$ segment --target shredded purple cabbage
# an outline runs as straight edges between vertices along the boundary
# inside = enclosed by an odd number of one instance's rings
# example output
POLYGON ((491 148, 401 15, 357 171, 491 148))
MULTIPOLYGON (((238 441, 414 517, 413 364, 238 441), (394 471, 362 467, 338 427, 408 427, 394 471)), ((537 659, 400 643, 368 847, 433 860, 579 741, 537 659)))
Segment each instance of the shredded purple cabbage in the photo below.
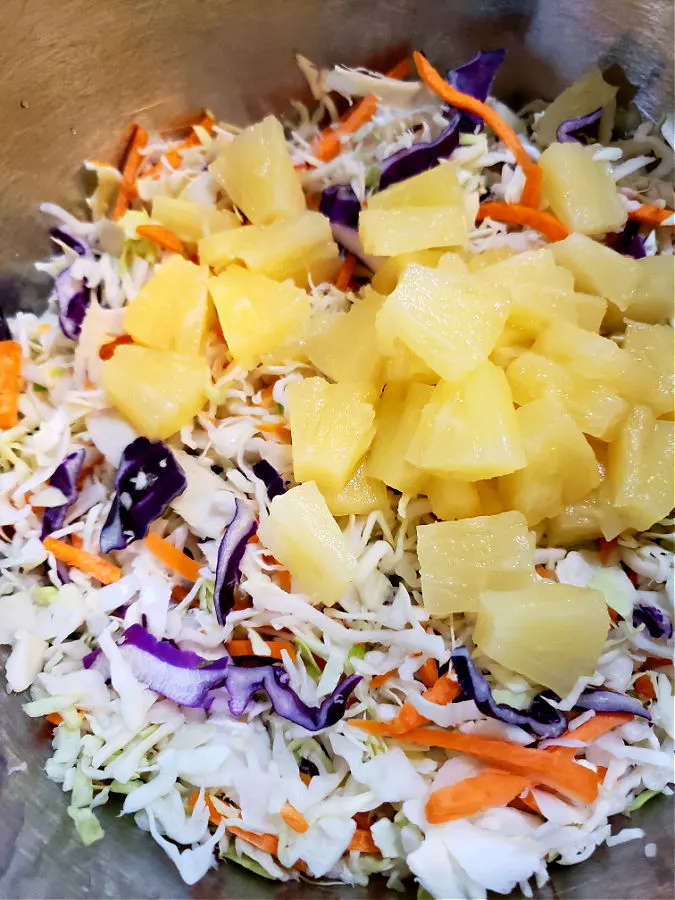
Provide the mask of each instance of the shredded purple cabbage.
POLYGON ((670 639, 673 635, 673 625, 667 614, 657 607, 652 605, 644 604, 637 604, 633 611, 633 624, 635 628, 644 625, 646 631, 653 638, 658 639, 663 638, 670 639))
POLYGON ((108 516, 101 532, 100 547, 102 552, 123 549, 133 542, 146 536, 151 523, 162 515, 172 500, 184 491, 187 483, 184 473, 166 445, 161 442, 152 443, 146 437, 139 437, 124 449, 115 480, 116 491, 108 516))
POLYGON ((377 272, 385 260, 384 257, 370 255, 365 253, 357 230, 338 223, 332 223, 331 225, 333 236, 335 241, 346 250, 355 256, 368 268, 373 272, 377 272))
POLYGON ((651 722, 651 715, 642 705, 639 700, 610 690, 599 688, 587 688, 581 695, 574 707, 583 710, 592 710, 603 713, 626 713, 642 717, 651 722))
POLYGON ((361 205, 359 199, 350 184, 338 184, 327 187, 322 194, 319 207, 319 211, 328 218, 332 224, 341 224, 353 229, 358 228, 358 221, 361 205))
POLYGON ((475 702, 477 707, 483 714, 508 724, 522 727, 543 738, 556 738, 566 730, 567 724, 566 716, 548 702, 548 698, 554 698, 548 691, 535 696, 528 710, 519 710, 507 704, 498 703, 494 700, 490 686, 486 678, 479 672, 466 647, 458 647, 451 654, 452 665, 463 693, 475 702))
POLYGON ((253 465, 253 471, 257 478, 263 481, 266 487, 268 496, 270 500, 286 492, 286 487, 283 479, 279 472, 266 460, 261 459, 253 465))
POLYGON ((318 707, 308 707, 290 687, 290 677, 283 667, 276 665, 262 665, 251 667, 232 667, 227 671, 225 685, 229 695, 228 705, 232 715, 238 717, 244 713, 256 692, 265 690, 276 714, 312 732, 332 726, 344 716, 347 700, 361 679, 359 675, 348 676, 337 687, 318 707))
POLYGON ((72 250, 80 256, 84 257, 93 258, 93 253, 88 243, 81 238, 73 235, 68 232, 62 227, 54 227, 49 230, 50 235, 53 240, 66 246, 72 250))
POLYGON ((632 221, 628 221, 622 231, 617 233, 607 235, 606 240, 607 245, 623 255, 631 256, 635 259, 641 259, 647 256, 645 244, 639 233, 639 223, 632 221))
POLYGON ((227 528, 219 546, 218 553, 214 591, 214 603, 216 615, 219 624, 223 625, 234 604, 234 591, 239 581, 241 561, 248 541, 257 531, 257 523, 249 510, 240 499, 235 499, 235 515, 227 528))
POLYGON ((59 324, 64 335, 71 340, 75 340, 79 338, 86 313, 91 301, 91 292, 85 279, 80 280, 73 278, 70 266, 56 276, 54 284, 58 305, 59 324))
POLYGON ((0 341, 5 341, 12 340, 12 335, 8 324, 6 319, 4 315, 0 311, 0 341))
POLYGON ((583 143, 580 139, 574 136, 574 132, 578 131, 591 125, 598 121, 602 115, 603 111, 603 107, 601 107, 587 114, 561 122, 556 131, 556 142, 574 142, 583 143))
MULTIPOLYGON (((483 128, 483 121, 478 117, 465 112, 455 112, 448 124, 434 141, 416 143, 412 147, 401 149, 384 160, 381 172, 379 186, 380 191, 400 181, 421 173, 437 165, 441 159, 447 159, 458 145, 460 133, 473 133, 483 128)), ((479 52, 474 58, 463 65, 448 71, 446 75, 447 81, 458 90, 474 97, 482 102, 486 100, 497 71, 505 56, 505 50, 479 52)))
POLYGON ((63 527, 68 509, 78 497, 77 481, 85 458, 86 452, 84 448, 80 448, 67 456, 56 469, 50 479, 50 485, 56 488, 62 492, 66 502, 60 506, 45 508, 42 527, 41 540, 53 532, 63 527))

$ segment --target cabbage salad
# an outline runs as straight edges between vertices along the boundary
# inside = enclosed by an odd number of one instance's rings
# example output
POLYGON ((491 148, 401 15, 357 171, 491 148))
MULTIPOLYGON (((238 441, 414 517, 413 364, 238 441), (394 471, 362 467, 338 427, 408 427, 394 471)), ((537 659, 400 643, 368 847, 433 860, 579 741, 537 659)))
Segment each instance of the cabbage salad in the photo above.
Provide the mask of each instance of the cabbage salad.
POLYGON ((672 792, 673 768, 673 117, 658 125, 616 105, 617 88, 595 66, 550 104, 539 100, 516 112, 490 94, 504 52, 488 51, 441 75, 418 53, 383 76, 364 69, 321 69, 298 57, 316 102, 314 110, 295 102, 292 122, 271 117, 241 130, 206 113, 183 134, 151 132, 136 124, 120 167, 90 160, 89 222, 46 203, 56 255, 37 266, 55 279, 47 311, 0 320, 0 642, 10 647, 5 669, 8 691, 26 692, 25 713, 53 725, 53 751, 44 768, 68 795, 67 813, 86 846, 105 837, 97 809, 110 802, 161 846, 189 885, 224 860, 268 878, 363 885, 374 875, 399 892, 416 883, 422 897, 482 898, 518 888, 528 896, 548 880, 548 863, 582 863, 599 845, 646 839, 640 827, 613 828, 610 819, 672 792))

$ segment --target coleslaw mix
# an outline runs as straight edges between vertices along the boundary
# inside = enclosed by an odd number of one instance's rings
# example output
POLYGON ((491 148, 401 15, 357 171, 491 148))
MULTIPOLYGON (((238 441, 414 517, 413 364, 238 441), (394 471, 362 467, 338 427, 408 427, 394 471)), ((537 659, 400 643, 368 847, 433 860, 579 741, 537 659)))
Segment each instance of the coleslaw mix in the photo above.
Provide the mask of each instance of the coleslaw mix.
MULTIPOLYGON (((312 603, 263 542, 271 504, 295 484, 289 434, 289 388, 318 373, 302 355, 246 367, 234 362, 216 328, 207 340, 206 356, 212 380, 204 409, 166 441, 148 441, 113 407, 101 385, 101 365, 125 344, 124 312, 159 266, 186 248, 156 231, 148 210, 156 197, 180 198, 214 214, 239 215, 208 167, 241 130, 205 116, 184 140, 151 133, 133 145, 134 167, 86 163, 96 180, 88 222, 46 203, 56 254, 38 267, 54 277, 54 295, 44 314, 17 313, 0 338, 21 347, 17 421, 0 432, 0 643, 12 648, 5 669, 9 691, 29 691, 25 713, 54 723, 53 750, 45 771, 68 795, 68 814, 86 845, 104 837, 96 810, 112 800, 162 847, 189 885, 222 860, 238 863, 267 878, 365 885, 372 875, 401 891, 413 876, 422 891, 440 898, 476 898, 544 885, 549 862, 581 863, 599 846, 645 837, 639 828, 613 832, 609 817, 641 807, 673 782, 673 519, 570 547, 551 545, 538 530, 536 579, 602 591, 614 616, 596 670, 562 697, 493 661, 474 646, 474 614, 434 618, 422 603, 416 528, 435 521, 428 498, 389 490, 379 510, 336 518, 356 566, 352 584, 334 605, 312 603)), ((295 102, 295 119, 286 129, 287 146, 307 197, 330 219, 336 241, 357 258, 342 281, 310 284, 312 315, 331 315, 354 307, 377 264, 358 241, 358 216, 369 196, 450 158, 456 165, 472 222, 482 202, 519 207, 545 143, 538 125, 549 106, 539 101, 516 113, 488 94, 504 53, 493 50, 448 73, 447 85, 487 106, 515 133, 529 165, 470 109, 451 106, 419 82, 338 67, 326 72, 299 58, 318 105, 313 111, 295 102), (347 129, 335 106, 347 97, 353 122, 347 129)), ((628 211, 672 207, 673 121, 640 123, 628 137, 611 102, 601 97, 596 109, 558 123, 557 140, 590 143, 594 160, 605 160, 628 211)), ((518 225, 485 215, 469 232, 468 250, 525 252, 548 245, 540 223, 518 225)), ((634 257, 672 254, 672 230, 664 213, 659 222, 630 221, 613 246, 634 257)))

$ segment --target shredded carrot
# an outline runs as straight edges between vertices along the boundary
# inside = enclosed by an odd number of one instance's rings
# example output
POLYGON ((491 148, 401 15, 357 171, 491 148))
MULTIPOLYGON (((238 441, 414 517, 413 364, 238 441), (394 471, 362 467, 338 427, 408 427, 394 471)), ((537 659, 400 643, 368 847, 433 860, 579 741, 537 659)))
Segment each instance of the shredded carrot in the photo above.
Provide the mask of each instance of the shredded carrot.
POLYGON ((447 787, 434 791, 430 796, 426 805, 426 817, 431 824, 438 824, 460 818, 468 817, 490 809, 505 806, 525 791, 530 783, 526 777, 508 772, 496 771, 487 771, 474 777, 468 778, 447 787))
MULTIPOLYGON (((226 648, 232 657, 245 656, 255 656, 251 641, 246 639, 233 639, 225 643, 226 648)), ((264 641, 270 651, 270 658, 282 660, 282 651, 286 650, 293 661, 296 657, 296 653, 294 645, 288 641, 284 640, 264 641)))
POLYGON ((136 234, 151 241, 161 248, 174 253, 185 254, 185 247, 181 239, 176 236, 173 232, 163 226, 156 224, 149 224, 147 225, 139 225, 136 229, 136 234))
MULTIPOLYGON (((404 742, 442 748, 474 756, 492 764, 524 776, 533 784, 542 784, 552 788, 562 794, 584 803, 591 803, 597 797, 598 777, 594 772, 561 755, 473 735, 431 728, 417 728, 400 735, 391 730, 377 733, 391 737, 397 737, 404 742)), ((370 733, 370 722, 352 719, 349 724, 370 733)))
POLYGON ((335 280, 335 286, 337 290, 345 292, 349 286, 356 264, 356 258, 353 254, 347 253, 341 265, 335 280))
POLYGON ((599 558, 602 565, 606 566, 614 550, 618 545, 618 539, 616 538, 609 541, 601 538, 599 544, 599 558))
POLYGON ((673 658, 661 658, 648 656, 645 661, 642 667, 644 669, 650 669, 664 667, 673 665, 673 658))
POLYGON ((58 560, 89 574, 103 584, 107 584, 118 581, 121 576, 121 571, 117 566, 105 559, 77 548, 63 541, 48 536, 43 542, 44 548, 58 560))
POLYGON ((370 829, 356 828, 348 847, 349 852, 374 853, 381 853, 373 839, 370 829))
POLYGON ((143 159, 141 153, 147 144, 148 134, 142 126, 136 123, 133 127, 131 138, 125 156, 124 163, 121 170, 122 178, 112 216, 112 220, 119 220, 129 207, 130 202, 136 191, 135 185, 137 173, 143 159))
MULTIPOLYGON (((191 127, 191 132, 189 136, 175 147, 164 155, 164 159, 168 162, 172 169, 178 168, 182 161, 182 151, 200 145, 201 141, 197 133, 194 129, 198 127, 204 128, 209 134, 213 134, 214 126, 215 123, 213 117, 208 114, 204 114, 198 122, 194 123, 191 127)), ((143 177, 156 177, 165 167, 162 160, 160 160, 144 172, 143 177)))
MULTIPOLYGON (((405 702, 401 708, 395 718, 387 722, 364 721, 360 720, 358 726, 372 734, 380 734, 384 736, 397 735, 402 735, 425 724, 429 721, 426 717, 419 713, 411 703, 405 702)), ((460 687, 446 675, 439 678, 433 686, 423 693, 423 698, 433 703, 444 705, 453 701, 460 694, 460 687)))
POLYGON ((99 358, 106 361, 112 358, 117 347, 127 344, 133 343, 133 338, 128 334, 123 334, 101 345, 99 349, 99 358))
POLYGON ((54 712, 46 715, 45 716, 46 721, 55 726, 60 725, 63 721, 63 717, 58 712, 54 712))
POLYGON ((305 833, 309 828, 309 824, 304 816, 294 807, 290 803, 286 802, 280 811, 280 814, 285 823, 293 830, 298 833, 305 833))
POLYGON ((514 204, 494 202, 489 202, 480 205, 477 215, 477 222, 489 217, 498 221, 530 227, 539 231, 547 237, 549 241, 556 242, 564 239, 569 236, 569 232, 556 217, 551 214, 523 204, 514 204))
POLYGON ((287 569, 279 569, 273 573, 274 580, 279 587, 287 593, 292 593, 292 577, 290 571, 287 569))
POLYGON ((304 772, 300 772, 299 776, 304 785, 308 787, 311 782, 311 777, 308 773, 304 772))
POLYGON ((390 678, 396 674, 397 669, 393 669, 384 673, 377 675, 372 676, 370 680, 370 688, 376 689, 380 687, 387 682, 390 678))
POLYGON ((163 538, 154 532, 149 532, 144 541, 145 545, 155 557, 167 567, 189 581, 196 582, 199 576, 200 565, 194 560, 163 538))
POLYGON ((615 610, 608 606, 607 609, 610 618, 613 623, 616 624, 619 620, 619 615, 615 610))
POLYGON ((82 549, 84 542, 81 536, 75 533, 71 533, 70 538, 72 546, 78 549, 82 549))
MULTIPOLYGON (((568 739, 588 743, 600 737, 614 728, 630 722, 633 718, 633 714, 621 713, 598 713, 585 722, 576 729, 568 730, 561 735, 560 739, 568 739)), ((554 753, 558 756, 573 759, 582 748, 558 746, 553 745, 547 748, 545 752, 554 753)))
POLYGON ((555 580, 553 573, 543 565, 536 565, 535 568, 537 573, 543 578, 550 580, 555 580))
POLYGON ((478 116, 490 127, 512 153, 524 172, 526 182, 522 203, 535 208, 539 201, 541 178, 541 171, 539 166, 531 160, 517 134, 505 120, 492 108, 468 94, 459 91, 448 83, 433 67, 421 53, 415 51, 413 58, 419 74, 423 82, 442 99, 452 106, 478 116))
POLYGON ((439 677, 438 670, 438 666, 435 659, 428 659, 417 671, 415 674, 417 679, 421 681, 427 688, 431 688, 437 681, 439 677))
POLYGON ((183 585, 177 585, 172 588, 171 595, 171 600, 178 603, 182 602, 188 594, 189 592, 183 585))
POLYGON ((675 211, 647 204, 643 204, 636 209, 629 211, 628 216, 630 220, 655 227, 659 226, 667 219, 675 217, 675 211))
POLYGON ((272 434, 280 438, 287 443, 291 443, 291 433, 289 428, 282 422, 262 422, 257 427, 260 432, 272 434))
MULTIPOLYGON (((312 143, 311 147, 313 155, 324 162, 328 162, 337 156, 341 149, 341 137, 353 134, 370 121, 377 109, 378 101, 376 95, 368 95, 350 109, 337 126, 324 129, 312 143)), ((401 80, 408 76, 410 69, 410 61, 406 58, 400 62, 386 73, 386 77, 401 80)))
POLYGON ((270 407, 274 405, 274 389, 275 385, 272 384, 267 386, 260 391, 260 405, 270 407))
POLYGON ((647 674, 640 675, 634 683, 635 690, 649 699, 656 699, 656 694, 652 680, 647 674))
POLYGON ((20 343, 10 340, 0 341, 0 429, 6 429, 13 428, 18 423, 18 401, 21 383, 21 359, 22 355, 20 343))

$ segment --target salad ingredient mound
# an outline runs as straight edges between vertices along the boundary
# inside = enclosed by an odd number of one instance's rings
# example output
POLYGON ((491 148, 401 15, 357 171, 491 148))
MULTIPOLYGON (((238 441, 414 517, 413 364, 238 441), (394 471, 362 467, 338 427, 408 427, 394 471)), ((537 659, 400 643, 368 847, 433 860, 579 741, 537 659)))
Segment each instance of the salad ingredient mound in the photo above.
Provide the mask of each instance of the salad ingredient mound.
POLYGON ((97 809, 112 800, 165 850, 189 885, 221 861, 236 862, 267 878, 365 884, 375 875, 399 891, 415 881, 425 896, 477 898, 544 885, 549 862, 581 863, 600 845, 645 837, 638 827, 612 832, 611 815, 630 812, 669 790, 673 769, 673 120, 624 131, 614 88, 595 66, 555 100, 512 110, 490 94, 504 54, 491 50, 442 75, 419 53, 383 76, 364 69, 321 70, 299 57, 318 104, 313 111, 296 102, 293 122, 270 117, 241 130, 204 113, 185 133, 167 137, 134 124, 122 165, 89 161, 91 222, 46 204, 57 254, 37 266, 55 279, 48 311, 0 321, 0 641, 11 648, 5 671, 9 690, 31 692, 24 711, 53 725, 53 751, 45 772, 69 794, 68 813, 85 845, 104 837, 97 809))

